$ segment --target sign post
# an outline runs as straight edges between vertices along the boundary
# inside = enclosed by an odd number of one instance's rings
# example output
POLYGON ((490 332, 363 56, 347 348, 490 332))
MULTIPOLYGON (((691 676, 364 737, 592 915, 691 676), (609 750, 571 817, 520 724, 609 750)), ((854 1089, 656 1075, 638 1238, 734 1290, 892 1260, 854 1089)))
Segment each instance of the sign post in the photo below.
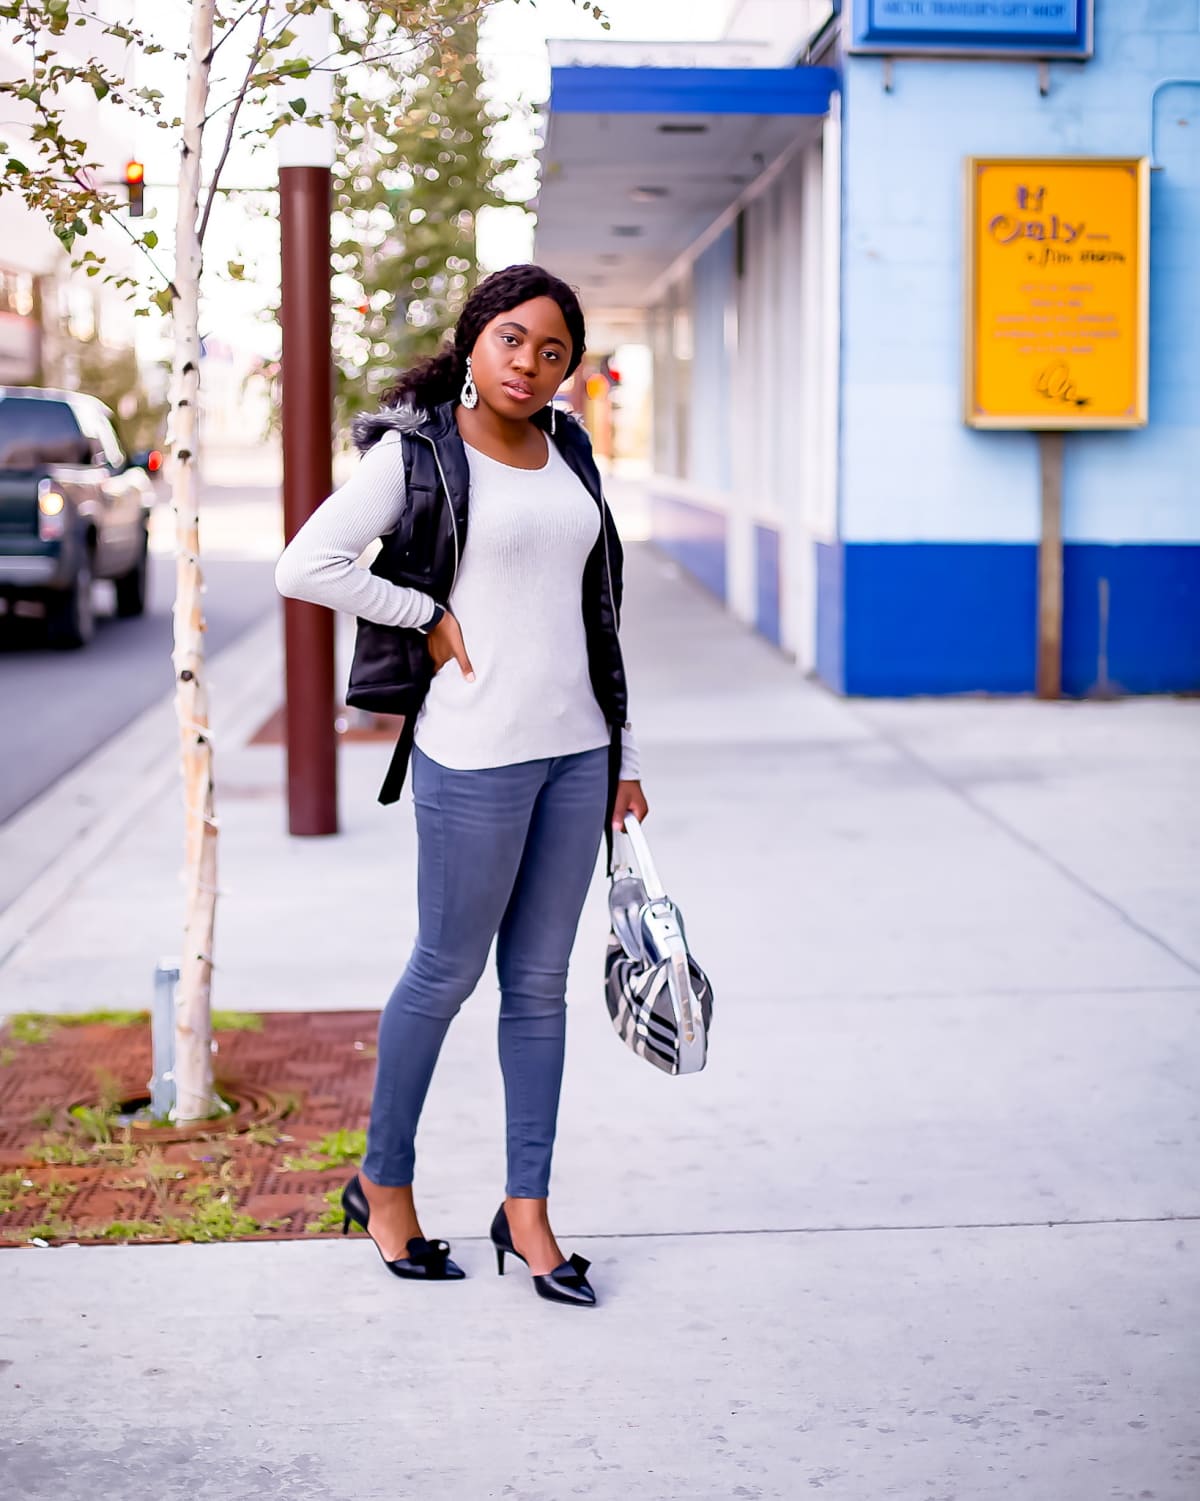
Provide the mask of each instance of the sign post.
POLYGON ((1036 694, 1040 699, 1058 699, 1061 695, 1063 580, 1062 491, 1064 437, 1060 431, 1038 433, 1041 511, 1038 563, 1038 624, 1036 694))
POLYGON ((1149 165, 1147 159, 970 159, 967 163, 966 334, 965 421, 976 428, 1024 430, 1038 432, 1041 505, 1038 581, 1037 693, 1043 698, 1061 694, 1063 434, 1067 431, 1117 429, 1145 425, 1148 415, 1149 165))

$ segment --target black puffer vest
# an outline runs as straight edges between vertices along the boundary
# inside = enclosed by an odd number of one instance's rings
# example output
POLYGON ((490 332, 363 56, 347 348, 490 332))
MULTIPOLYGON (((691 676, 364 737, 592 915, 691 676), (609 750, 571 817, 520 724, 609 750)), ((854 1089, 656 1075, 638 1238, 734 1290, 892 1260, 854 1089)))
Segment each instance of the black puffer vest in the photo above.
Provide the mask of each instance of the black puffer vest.
MULTIPOLYGON (((454 403, 444 403, 428 413, 405 407, 356 418, 352 429, 356 446, 365 452, 389 429, 402 432, 396 460, 404 463, 406 494, 404 511, 395 530, 384 537, 370 571, 396 584, 422 590, 444 606, 449 599, 469 533, 469 470, 467 457, 454 417, 454 403)), ((606 502, 586 431, 578 421, 559 415, 551 441, 596 501, 601 520, 600 534, 583 570, 582 599, 590 680, 598 703, 613 733, 610 748, 610 812, 615 791, 620 757, 620 731, 627 718, 627 691, 618 634, 622 592, 622 548, 606 502)), ((426 637, 420 631, 377 624, 360 618, 346 698, 349 706, 405 717, 405 724, 378 799, 385 804, 397 801, 405 779, 416 719, 433 675, 426 637)), ((545 409, 530 419, 549 433, 549 414, 545 409)))

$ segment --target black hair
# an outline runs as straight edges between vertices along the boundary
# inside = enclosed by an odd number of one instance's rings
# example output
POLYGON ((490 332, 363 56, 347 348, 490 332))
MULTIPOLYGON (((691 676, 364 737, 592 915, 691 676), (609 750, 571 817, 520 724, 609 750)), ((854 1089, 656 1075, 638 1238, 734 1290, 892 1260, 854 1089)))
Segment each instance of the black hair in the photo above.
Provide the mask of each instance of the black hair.
POLYGON ((483 328, 501 313, 541 295, 553 298, 562 312, 573 344, 564 380, 578 368, 584 352, 586 335, 584 315, 576 293, 568 284, 536 264, 517 264, 488 275, 474 287, 463 307, 453 333, 453 342, 446 348, 400 374, 394 385, 384 395, 384 405, 391 407, 407 404, 428 410, 439 404, 457 399, 465 380, 466 362, 483 328))

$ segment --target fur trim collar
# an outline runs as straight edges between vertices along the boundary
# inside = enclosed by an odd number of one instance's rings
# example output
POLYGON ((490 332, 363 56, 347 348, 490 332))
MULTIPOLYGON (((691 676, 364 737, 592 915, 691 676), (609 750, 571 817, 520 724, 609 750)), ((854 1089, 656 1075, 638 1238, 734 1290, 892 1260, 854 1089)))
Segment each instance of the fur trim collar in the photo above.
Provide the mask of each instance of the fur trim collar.
POLYGON ((361 453, 373 447, 388 431, 410 432, 419 428, 428 420, 429 412, 406 404, 396 408, 385 408, 375 413, 362 413, 353 418, 351 425, 351 435, 355 446, 361 453))

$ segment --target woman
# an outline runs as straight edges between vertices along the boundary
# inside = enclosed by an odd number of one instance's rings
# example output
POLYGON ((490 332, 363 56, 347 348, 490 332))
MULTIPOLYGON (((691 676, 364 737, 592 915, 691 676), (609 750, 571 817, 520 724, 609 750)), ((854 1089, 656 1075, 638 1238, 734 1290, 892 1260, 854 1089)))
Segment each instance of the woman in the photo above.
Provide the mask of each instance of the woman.
POLYGON ((622 554, 582 425, 557 415, 549 403, 584 354, 585 324, 578 300, 568 285, 537 266, 521 264, 483 279, 465 304, 450 348, 401 375, 382 412, 355 425, 366 452, 354 476, 307 520, 279 560, 275 579, 282 594, 354 613, 362 622, 350 701, 372 702, 378 684, 404 684, 407 726, 382 800, 395 798, 410 744, 417 832, 419 929, 412 955, 381 1016, 376 1081, 364 1165, 343 1193, 344 1215, 369 1231, 389 1269, 399 1276, 445 1281, 462 1277, 444 1242, 424 1239, 413 1199, 414 1135, 438 1053, 451 1019, 476 986, 495 935, 500 988, 499 1046, 507 1110, 507 1186, 490 1231, 501 1273, 508 1253, 526 1262, 541 1297, 587 1306, 596 1301, 581 1257, 564 1258, 549 1223, 548 1186, 563 1063, 567 964, 607 816, 619 828, 628 812, 646 817, 617 636, 622 554), (382 536, 385 547, 370 572, 354 566, 365 547, 382 536))

